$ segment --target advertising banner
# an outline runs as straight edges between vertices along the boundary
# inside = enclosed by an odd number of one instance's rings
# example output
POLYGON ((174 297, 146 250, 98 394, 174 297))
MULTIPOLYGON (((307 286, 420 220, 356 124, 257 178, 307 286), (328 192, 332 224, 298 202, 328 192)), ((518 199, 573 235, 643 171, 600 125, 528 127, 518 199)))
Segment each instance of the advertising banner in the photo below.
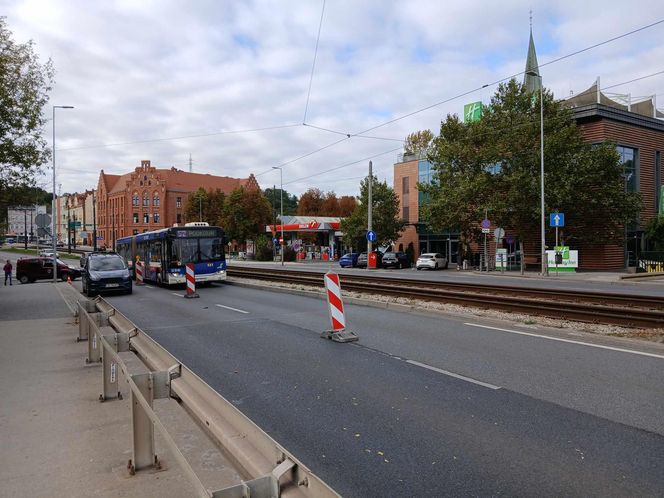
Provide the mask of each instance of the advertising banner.
POLYGON ((578 267, 578 250, 569 250, 569 246, 557 246, 552 250, 546 251, 547 255, 547 263, 549 272, 568 273, 574 273, 578 267), (558 253, 562 255, 562 260, 557 266, 555 255, 558 253))
POLYGON ((482 109, 482 102, 478 101, 464 105, 464 122, 468 123, 469 122, 479 121, 481 119, 482 109))

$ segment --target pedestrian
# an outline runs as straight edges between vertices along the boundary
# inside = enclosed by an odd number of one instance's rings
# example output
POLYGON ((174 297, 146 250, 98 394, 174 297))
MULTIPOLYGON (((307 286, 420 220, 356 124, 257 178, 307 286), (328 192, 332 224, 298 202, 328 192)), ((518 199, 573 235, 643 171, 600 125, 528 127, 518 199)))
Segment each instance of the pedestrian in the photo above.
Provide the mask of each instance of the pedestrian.
POLYGON ((9 278, 10 287, 12 284, 12 270, 13 268, 10 260, 7 260, 6 264, 4 266, 4 273, 5 277, 4 282, 5 287, 7 285, 7 281, 9 278))

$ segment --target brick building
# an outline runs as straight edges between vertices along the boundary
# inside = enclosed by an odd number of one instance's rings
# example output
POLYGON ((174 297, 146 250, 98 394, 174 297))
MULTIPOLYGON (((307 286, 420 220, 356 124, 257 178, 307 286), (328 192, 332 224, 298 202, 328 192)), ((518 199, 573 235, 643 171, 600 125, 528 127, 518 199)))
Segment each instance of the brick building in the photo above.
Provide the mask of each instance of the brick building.
POLYGON ((197 220, 186 220, 184 213, 188 195, 202 187, 209 191, 220 190, 227 194, 242 186, 249 188, 260 188, 253 174, 244 179, 215 176, 209 174, 189 173, 175 168, 159 169, 152 167, 149 160, 144 160, 133 172, 122 175, 110 175, 101 171, 97 188, 96 205, 98 245, 102 246, 113 247, 115 240, 122 237, 197 220))

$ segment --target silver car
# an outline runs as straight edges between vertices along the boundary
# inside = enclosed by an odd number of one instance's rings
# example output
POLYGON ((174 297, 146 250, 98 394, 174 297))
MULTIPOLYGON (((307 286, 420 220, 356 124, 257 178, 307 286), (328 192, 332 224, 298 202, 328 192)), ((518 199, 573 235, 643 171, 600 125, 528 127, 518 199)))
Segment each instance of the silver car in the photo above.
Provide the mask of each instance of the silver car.
POLYGON ((448 269, 448 263, 447 259, 442 254, 438 253, 422 253, 419 257, 416 263, 416 269, 419 270, 424 269, 422 268, 436 270, 440 268, 448 269))

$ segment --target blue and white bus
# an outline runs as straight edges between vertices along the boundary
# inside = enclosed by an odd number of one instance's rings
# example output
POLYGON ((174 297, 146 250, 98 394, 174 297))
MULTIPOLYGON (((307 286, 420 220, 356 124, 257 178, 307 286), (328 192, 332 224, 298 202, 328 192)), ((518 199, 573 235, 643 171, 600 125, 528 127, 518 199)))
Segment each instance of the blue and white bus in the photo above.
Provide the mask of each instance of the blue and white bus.
POLYGON ((223 229, 219 227, 195 226, 171 227, 121 238, 116 241, 116 250, 125 260, 132 271, 137 257, 144 265, 144 280, 165 285, 185 284, 186 279, 185 264, 194 262, 196 282, 220 282, 226 280, 225 239, 223 229))

